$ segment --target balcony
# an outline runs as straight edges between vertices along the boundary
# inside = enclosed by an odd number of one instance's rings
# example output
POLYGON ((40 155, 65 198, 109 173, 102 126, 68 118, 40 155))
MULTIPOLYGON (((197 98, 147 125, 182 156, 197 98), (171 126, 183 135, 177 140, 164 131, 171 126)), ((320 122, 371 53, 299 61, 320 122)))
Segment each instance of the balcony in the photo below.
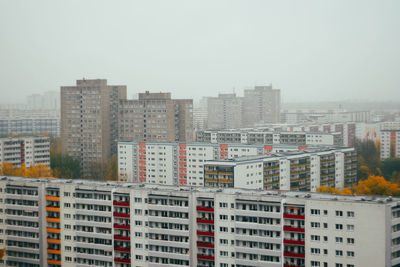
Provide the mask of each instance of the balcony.
POLYGON ((214 224, 214 220, 206 219, 197 219, 197 223, 206 224, 214 224))
POLYGON ((214 256, 199 254, 197 254, 197 258, 199 259, 206 260, 214 261, 215 259, 215 257, 214 256))
POLYGON ((305 241, 298 240, 294 240, 284 239, 284 244, 293 245, 303 245, 303 246, 305 245, 305 241))
POLYGON ((114 212, 113 215, 115 217, 130 218, 130 214, 120 213, 118 213, 114 212))
POLYGON ((130 248, 120 248, 116 247, 115 246, 114 251, 127 252, 129 252, 130 254, 131 250, 130 248))
POLYGON ((210 248, 214 248, 215 246, 214 244, 201 242, 197 242, 197 246, 200 247, 210 248))
POLYGON ((114 201, 113 204, 115 206, 124 206, 129 207, 130 206, 130 202, 122 202, 114 201))
POLYGON ((199 206, 195 209, 197 209, 197 211, 212 212, 214 212, 214 208, 210 207, 203 207, 199 206))
POLYGON ((284 252, 284 256, 287 257, 301 258, 305 258, 305 254, 304 253, 300 254, 302 253, 294 253, 288 252, 284 252))
POLYGON ((124 225, 114 224, 113 227, 117 229, 128 229, 129 230, 130 229, 130 225, 124 225))
POLYGON ((123 263, 129 263, 130 265, 131 261, 132 260, 128 259, 118 258, 114 258, 114 262, 123 263))
POLYGON ((305 232, 305 229, 303 228, 299 228, 288 226, 284 226, 283 229, 284 231, 291 232, 305 232))
POLYGON ((47 249, 47 253, 57 254, 61 254, 61 250, 47 249))
POLYGON ((296 219, 303 220, 305 219, 305 215, 288 214, 284 214, 283 217, 289 219, 296 219))
POLYGON ((288 264, 284 264, 284 267, 303 267, 306 265, 296 265, 288 264))
POLYGON ((46 209, 47 211, 60 212, 60 208, 58 207, 46 207, 46 209))
POLYGON ((55 243, 60 244, 61 242, 61 240, 55 239, 47 239, 47 243, 55 243))
POLYGON ((60 201, 60 197, 52 196, 46 196, 46 200, 56 201, 60 201))
POLYGON ((60 222, 60 218, 46 218, 46 221, 51 222, 60 222))
POLYGON ((61 231, 61 229, 50 228, 46 228, 47 232, 58 233, 62 232, 61 231))
POLYGON ((61 261, 51 260, 47 260, 48 265, 49 264, 52 264, 61 265, 61 261))
POLYGON ((214 232, 201 231, 197 231, 197 235, 202 236, 214 236, 214 232))
POLYGON ((129 241, 132 239, 130 237, 124 236, 114 235, 114 239, 117 240, 124 240, 129 241))

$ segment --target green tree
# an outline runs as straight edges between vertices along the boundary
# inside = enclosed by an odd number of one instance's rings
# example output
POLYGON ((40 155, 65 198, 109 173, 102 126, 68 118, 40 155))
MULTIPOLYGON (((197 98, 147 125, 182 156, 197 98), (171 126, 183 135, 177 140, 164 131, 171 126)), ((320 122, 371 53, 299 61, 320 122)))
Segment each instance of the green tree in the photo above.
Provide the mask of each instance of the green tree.
POLYGON ((51 152, 50 155, 50 166, 53 171, 53 175, 58 178, 63 178, 76 179, 81 178, 81 170, 80 161, 66 154, 57 153, 51 152))

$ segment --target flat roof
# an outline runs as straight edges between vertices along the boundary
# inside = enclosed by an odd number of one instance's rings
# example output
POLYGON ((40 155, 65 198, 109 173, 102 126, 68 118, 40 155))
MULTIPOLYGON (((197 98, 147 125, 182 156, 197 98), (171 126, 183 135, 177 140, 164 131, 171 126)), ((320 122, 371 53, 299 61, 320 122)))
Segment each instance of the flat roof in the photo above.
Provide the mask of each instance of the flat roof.
POLYGON ((293 198, 334 201, 371 203, 382 204, 392 202, 397 202, 400 206, 400 198, 381 196, 365 196, 341 195, 324 193, 271 190, 258 190, 250 189, 228 188, 217 188, 195 187, 183 187, 163 185, 134 183, 110 182, 104 182, 84 180, 66 179, 42 178, 31 178, 7 176, 0 176, 0 181, 27 183, 33 183, 46 184, 51 187, 51 184, 58 184, 65 185, 72 184, 78 186, 109 187, 110 192, 115 188, 125 188, 139 190, 147 190, 149 191, 158 190, 180 192, 194 192, 217 193, 232 195, 255 196, 274 196, 284 198, 288 197, 293 198))

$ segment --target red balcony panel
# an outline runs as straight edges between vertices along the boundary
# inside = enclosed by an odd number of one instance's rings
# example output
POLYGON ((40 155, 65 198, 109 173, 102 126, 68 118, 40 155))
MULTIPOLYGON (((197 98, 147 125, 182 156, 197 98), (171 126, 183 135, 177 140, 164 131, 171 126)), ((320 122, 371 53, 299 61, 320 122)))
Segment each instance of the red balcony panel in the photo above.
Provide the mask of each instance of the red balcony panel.
POLYGON ((114 235, 114 239, 117 240, 125 240, 130 241, 130 237, 122 236, 114 235))
POLYGON ((114 211, 113 216, 116 217, 130 218, 130 214, 116 213, 114 211))
POLYGON ((297 245, 305 245, 305 241, 295 240, 289 240, 285 239, 284 242, 284 244, 297 245))
POLYGON ((214 248, 215 246, 214 244, 199 242, 197 242, 197 246, 199 247, 214 248))
POLYGON ((296 253, 284 252, 284 256, 287 257, 301 258, 305 258, 305 254, 296 253))
POLYGON ((204 236, 214 236, 214 233, 212 232, 201 231, 197 231, 197 235, 204 236))
POLYGON ((286 226, 284 226, 283 229, 284 231, 293 232, 305 232, 305 229, 303 228, 298 228, 286 226))
POLYGON ((131 250, 130 248, 120 248, 116 247, 115 246, 114 251, 129 252, 130 254, 131 250))
POLYGON ((285 214, 284 213, 283 217, 289 219, 299 219, 304 220, 305 218, 305 216, 303 215, 285 214))
POLYGON ((204 219, 197 219, 197 223, 208 224, 214 224, 214 220, 204 219))
POLYGON ((123 263, 131 263, 131 260, 129 259, 115 258, 114 257, 114 262, 123 263))
POLYGON ((197 254, 197 258, 199 259, 208 260, 214 261, 215 259, 215 257, 213 256, 204 255, 200 254, 197 254))
POLYGON ((114 224, 114 228, 121 229, 128 229, 129 230, 130 229, 130 225, 124 225, 114 224))
POLYGON ((214 212, 214 208, 208 207, 202 207, 198 206, 197 209, 197 211, 213 212, 214 212))
POLYGON ((120 202, 114 201, 113 204, 115 206, 128 206, 131 204, 128 202, 120 202))

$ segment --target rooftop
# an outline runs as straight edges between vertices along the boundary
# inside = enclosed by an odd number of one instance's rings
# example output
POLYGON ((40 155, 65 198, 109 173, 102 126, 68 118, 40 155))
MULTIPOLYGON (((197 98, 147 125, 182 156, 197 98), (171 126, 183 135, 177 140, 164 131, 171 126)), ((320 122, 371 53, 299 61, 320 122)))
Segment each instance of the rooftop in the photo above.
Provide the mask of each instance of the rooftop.
POLYGON ((383 196, 364 196, 342 195, 306 192, 283 191, 275 190, 258 190, 229 188, 216 188, 194 187, 184 187, 161 185, 155 185, 135 183, 105 182, 82 180, 60 179, 34 178, 0 176, 0 182, 5 181, 23 183, 31 183, 47 184, 51 187, 51 184, 75 184, 79 189, 79 186, 92 186, 97 188, 101 186, 103 190, 108 188, 111 191, 117 188, 125 188, 139 190, 177 192, 194 192, 217 193, 232 195, 254 196, 257 197, 267 196, 285 198, 293 198, 317 200, 352 202, 357 202, 381 204, 392 202, 396 204, 400 205, 400 198, 395 198, 383 196))

